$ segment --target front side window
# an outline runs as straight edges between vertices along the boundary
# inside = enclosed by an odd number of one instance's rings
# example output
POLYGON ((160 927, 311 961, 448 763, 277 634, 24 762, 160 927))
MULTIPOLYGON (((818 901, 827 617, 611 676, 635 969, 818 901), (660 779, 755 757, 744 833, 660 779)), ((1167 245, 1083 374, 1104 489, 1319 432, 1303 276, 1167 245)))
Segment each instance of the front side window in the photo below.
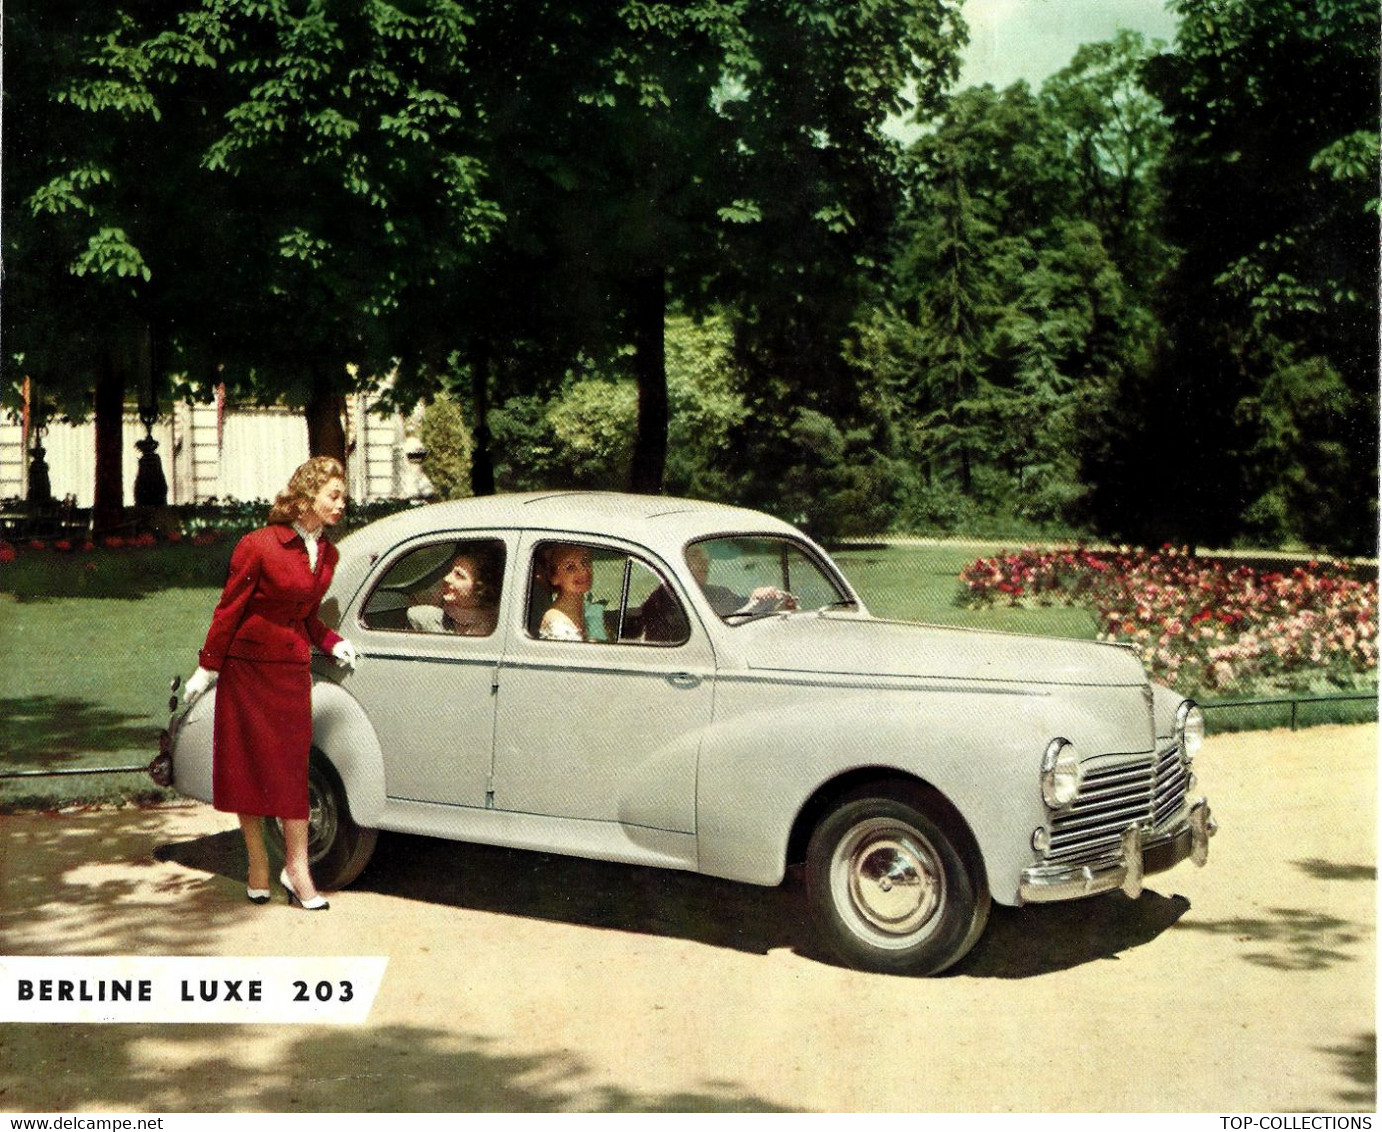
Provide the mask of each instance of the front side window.
POLYGON ((805 547, 791 539, 766 536, 739 536, 708 539, 690 544, 685 551, 686 566, 717 615, 732 625, 766 613, 789 610, 814 610, 854 604, 826 567, 805 547))
POLYGON ((503 542, 496 539, 451 540, 432 542, 404 554, 387 570, 362 607, 361 621, 367 628, 427 633, 490 636, 496 629, 505 554, 503 542))
POLYGON ((541 639, 604 643, 678 645, 689 638, 689 623, 681 603, 672 588, 650 564, 639 557, 620 550, 595 545, 552 541, 538 544, 534 549, 529 614, 529 634, 541 639))

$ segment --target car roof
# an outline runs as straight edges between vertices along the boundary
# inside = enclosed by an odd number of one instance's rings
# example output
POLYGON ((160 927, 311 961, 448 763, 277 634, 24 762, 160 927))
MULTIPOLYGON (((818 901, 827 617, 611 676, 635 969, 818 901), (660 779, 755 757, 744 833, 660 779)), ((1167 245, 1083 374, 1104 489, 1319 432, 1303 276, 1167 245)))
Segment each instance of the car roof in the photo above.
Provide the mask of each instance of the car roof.
POLYGON ((549 491, 482 496, 414 507, 363 526, 341 541, 342 555, 381 552, 406 539, 430 533, 475 528, 521 528, 529 530, 600 534, 667 548, 697 538, 722 533, 751 532, 802 536, 792 525, 758 511, 723 504, 672 497, 596 491, 549 491))

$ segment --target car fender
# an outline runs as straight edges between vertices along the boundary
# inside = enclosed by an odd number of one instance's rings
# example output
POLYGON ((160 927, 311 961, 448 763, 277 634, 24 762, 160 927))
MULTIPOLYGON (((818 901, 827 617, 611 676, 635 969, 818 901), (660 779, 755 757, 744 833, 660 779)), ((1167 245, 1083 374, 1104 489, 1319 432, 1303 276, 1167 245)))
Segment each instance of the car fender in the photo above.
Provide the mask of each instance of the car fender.
POLYGON ((213 800, 213 781, 212 776, 214 707, 217 689, 213 686, 189 704, 183 704, 175 710, 169 724, 170 744, 173 760, 173 786, 180 795, 211 804, 213 800))
POLYGON ((352 818, 359 826, 376 827, 382 818, 385 804, 385 779, 382 751, 376 735, 361 705, 342 687, 328 681, 319 680, 314 683, 312 695, 313 745, 327 757, 337 772, 345 789, 352 818))
MULTIPOLYGON (((360 825, 375 827, 382 816, 384 804, 384 774, 382 754, 378 740, 361 706, 342 688, 328 681, 316 680, 312 689, 313 745, 330 760, 345 786, 353 819, 360 825)), ((215 685, 189 706, 178 710, 171 724, 175 790, 184 796, 213 804, 213 727, 216 692, 215 685)))
POLYGON ((1040 794, 1040 762, 1046 746, 1057 735, 1079 742, 1086 753, 1147 748, 1151 734, 1144 697, 1133 688, 1099 689, 1084 704, 1063 689, 1015 688, 977 690, 963 687, 815 688, 809 700, 780 696, 780 690, 761 683, 752 696, 776 701, 747 711, 721 711, 703 746, 698 784, 697 830, 700 871, 752 883, 777 884, 785 873, 789 840, 799 815, 816 794, 835 780, 859 771, 918 779, 940 792, 958 812, 975 839, 995 900, 1015 903, 1021 870, 1032 862, 1031 832, 1049 816, 1040 794))

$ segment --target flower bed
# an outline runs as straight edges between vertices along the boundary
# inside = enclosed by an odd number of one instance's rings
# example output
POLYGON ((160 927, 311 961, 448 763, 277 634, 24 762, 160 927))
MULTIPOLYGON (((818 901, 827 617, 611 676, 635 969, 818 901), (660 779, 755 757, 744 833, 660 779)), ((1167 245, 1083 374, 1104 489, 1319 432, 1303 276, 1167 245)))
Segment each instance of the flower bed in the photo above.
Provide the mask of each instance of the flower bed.
POLYGON ((1194 694, 1271 694, 1278 691, 1313 691, 1367 687, 1377 679, 1377 580, 1360 580, 1346 564, 1315 562, 1278 571, 1208 559, 1167 547, 1156 553, 1141 551, 1096 552, 1083 548, 1043 551, 1031 549, 975 561, 961 572, 965 600, 973 606, 1065 603, 1089 608, 1100 628, 1099 638, 1137 646, 1153 678, 1194 694))

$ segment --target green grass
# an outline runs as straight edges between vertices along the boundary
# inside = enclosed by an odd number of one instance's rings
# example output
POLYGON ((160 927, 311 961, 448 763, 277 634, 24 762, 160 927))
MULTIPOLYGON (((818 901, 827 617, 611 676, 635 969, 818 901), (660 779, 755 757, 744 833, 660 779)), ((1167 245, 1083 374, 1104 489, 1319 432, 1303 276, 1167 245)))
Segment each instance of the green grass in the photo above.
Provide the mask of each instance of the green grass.
POLYGON ((55 550, 34 551, 22 546, 15 561, 0 565, 0 594, 12 594, 24 603, 67 598, 97 598, 144 599, 171 589, 203 588, 210 584, 218 587, 225 576, 237 536, 228 535, 201 547, 189 542, 134 548, 59 551, 55 550))
MULTIPOLYGON (((185 675, 193 669, 219 590, 203 588, 171 589, 139 599, 111 598, 17 601, 13 595, 0 594, 0 768, 9 771, 145 765, 157 752, 157 731, 167 723, 168 681, 173 674, 185 675)), ((118 800, 155 789, 145 774, 0 780, 0 806, 43 805, 74 801, 118 800)))
POLYGON ((1084 609, 1056 606, 1033 609, 1001 606, 985 609, 969 609, 957 603, 960 570, 976 558, 994 553, 990 545, 961 543, 914 544, 909 543, 838 549, 832 555, 875 616, 955 626, 1093 640, 1098 630, 1094 618, 1084 609))

